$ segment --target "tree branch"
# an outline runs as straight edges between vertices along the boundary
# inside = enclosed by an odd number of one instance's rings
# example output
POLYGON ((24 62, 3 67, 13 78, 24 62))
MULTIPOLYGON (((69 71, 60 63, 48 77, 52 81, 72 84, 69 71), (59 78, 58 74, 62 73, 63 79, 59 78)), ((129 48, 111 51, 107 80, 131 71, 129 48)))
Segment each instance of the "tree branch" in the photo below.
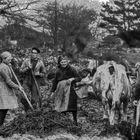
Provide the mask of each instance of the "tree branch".
MULTIPOLYGON (((21 8, 20 5, 22 3, 18 3, 14 0, 14 1, 7 0, 6 2, 1 0, 0 3, 0 5, 6 5, 2 8, 0 8, 0 15, 4 16, 8 15, 11 16, 9 15, 15 16, 19 16, 19 13, 22 14, 22 11, 28 10, 29 6, 38 2, 39 2, 39 0, 31 1, 33 2, 24 3, 24 5, 27 5, 25 7, 21 8)), ((23 3, 22 4, 23 6, 23 3)))

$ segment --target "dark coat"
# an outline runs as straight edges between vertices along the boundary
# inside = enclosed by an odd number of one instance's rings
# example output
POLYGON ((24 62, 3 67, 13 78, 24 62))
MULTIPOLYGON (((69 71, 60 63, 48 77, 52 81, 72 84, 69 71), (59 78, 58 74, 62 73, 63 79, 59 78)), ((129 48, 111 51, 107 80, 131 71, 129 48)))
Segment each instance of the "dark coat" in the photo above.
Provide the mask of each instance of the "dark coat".
POLYGON ((58 68, 57 72, 56 73, 55 78, 54 78, 52 87, 51 91, 54 92, 56 90, 58 82, 62 81, 63 80, 67 80, 71 78, 76 78, 74 79, 76 80, 72 81, 70 91, 69 101, 68 108, 67 112, 68 111, 76 111, 77 109, 77 96, 74 89, 76 85, 75 84, 75 83, 80 81, 81 79, 78 73, 74 68, 69 65, 65 68, 58 68))
POLYGON ((43 61, 39 58, 38 57, 37 61, 32 61, 32 59, 31 58, 27 58, 27 60, 26 58, 21 66, 20 71, 23 75, 24 73, 24 78, 25 78, 23 82, 23 85, 22 86, 26 89, 27 86, 31 92, 31 100, 37 103, 38 101, 39 103, 39 95, 34 79, 31 72, 31 69, 28 68, 29 64, 32 64, 33 67, 32 70, 35 77, 35 79, 38 85, 38 87, 42 86, 44 84, 43 81, 44 83, 44 78, 42 77, 45 77, 40 75, 45 75, 46 69, 45 71, 45 67, 43 61))
POLYGON ((135 87, 134 98, 135 100, 139 100, 140 98, 140 68, 138 68, 137 71, 137 77, 135 87))

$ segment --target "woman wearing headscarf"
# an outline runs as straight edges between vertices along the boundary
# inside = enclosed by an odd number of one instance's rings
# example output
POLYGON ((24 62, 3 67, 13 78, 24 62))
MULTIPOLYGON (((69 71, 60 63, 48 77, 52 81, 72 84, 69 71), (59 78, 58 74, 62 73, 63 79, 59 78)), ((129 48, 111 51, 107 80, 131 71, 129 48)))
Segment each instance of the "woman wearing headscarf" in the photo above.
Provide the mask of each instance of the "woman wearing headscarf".
POLYGON ((18 107, 17 97, 16 96, 14 92, 14 88, 16 90, 21 90, 22 87, 19 86, 12 81, 13 76, 10 68, 10 64, 12 59, 12 57, 11 53, 10 53, 6 51, 1 54, 2 63, 0 65, 0 126, 3 125, 4 120, 6 116, 8 110, 10 109, 14 109, 18 107))
POLYGON ((56 92, 54 93, 55 101, 55 109, 56 111, 65 113, 66 112, 71 112, 73 116, 73 119, 76 125, 77 125, 77 96, 74 89, 76 85, 76 82, 79 82, 81 79, 79 75, 75 69, 71 66, 69 65, 67 57, 59 56, 58 61, 58 68, 56 72, 55 78, 54 78, 52 87, 51 92, 56 92))

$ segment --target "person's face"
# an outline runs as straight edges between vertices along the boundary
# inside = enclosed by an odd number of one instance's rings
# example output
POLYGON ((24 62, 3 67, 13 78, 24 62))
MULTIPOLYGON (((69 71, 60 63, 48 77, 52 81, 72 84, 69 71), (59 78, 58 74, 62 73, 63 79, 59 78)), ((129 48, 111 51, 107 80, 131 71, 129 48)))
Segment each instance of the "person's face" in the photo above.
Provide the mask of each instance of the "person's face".
POLYGON ((10 64, 12 59, 12 56, 10 56, 8 57, 3 60, 6 64, 10 64))
POLYGON ((61 67, 65 68, 68 64, 68 60, 64 59, 60 62, 61 66, 61 67))
POLYGON ((38 57, 38 52, 36 50, 32 50, 31 57, 34 59, 38 57))

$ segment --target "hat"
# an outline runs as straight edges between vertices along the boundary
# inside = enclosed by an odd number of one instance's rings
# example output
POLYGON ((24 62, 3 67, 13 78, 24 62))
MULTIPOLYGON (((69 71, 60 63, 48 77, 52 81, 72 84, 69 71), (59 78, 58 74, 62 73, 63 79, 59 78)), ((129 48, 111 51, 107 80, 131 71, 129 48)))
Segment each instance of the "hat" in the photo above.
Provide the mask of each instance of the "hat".
POLYGON ((57 62, 59 63, 63 60, 68 60, 68 57, 66 56, 61 55, 58 57, 58 61, 57 62))
POLYGON ((33 46, 32 51, 35 50, 38 52, 36 53, 40 53, 40 50, 38 48, 34 47, 33 46))
POLYGON ((138 62, 135 64, 135 68, 138 68, 140 66, 140 62, 138 62))
POLYGON ((8 57, 11 57, 12 56, 10 52, 6 51, 2 53, 1 54, 1 58, 4 59, 8 57))

